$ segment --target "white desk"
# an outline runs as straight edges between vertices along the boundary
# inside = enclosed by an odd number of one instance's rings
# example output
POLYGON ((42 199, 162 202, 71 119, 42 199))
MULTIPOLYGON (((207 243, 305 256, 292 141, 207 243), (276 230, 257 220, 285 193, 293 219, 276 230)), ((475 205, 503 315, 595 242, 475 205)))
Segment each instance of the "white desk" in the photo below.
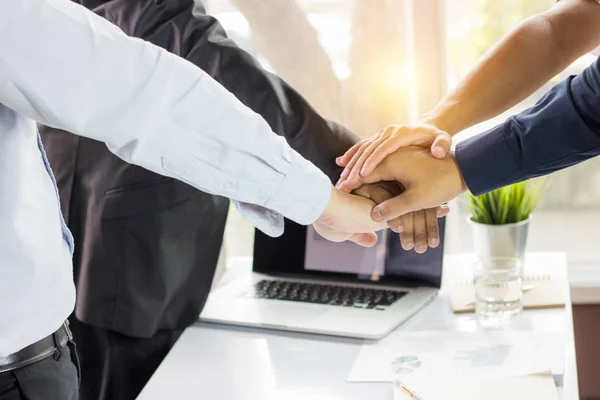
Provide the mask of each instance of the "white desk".
MULTIPOLYGON (((377 383, 347 383, 346 378, 360 348, 362 341, 332 337, 197 323, 186 330, 140 395, 139 400, 192 399, 231 400, 337 400, 392 399, 392 385, 377 383)), ((526 264, 527 271, 534 273, 540 268, 561 278, 568 303, 567 308, 524 312, 510 330, 545 332, 565 332, 567 337, 565 377, 560 391, 562 400, 578 400, 572 320, 565 257, 563 253, 542 253, 529 255, 526 264)), ((432 303, 398 329, 409 331, 431 330, 468 331, 479 329, 470 315, 455 316, 450 310, 443 283, 440 296, 432 303)), ((446 256, 444 271, 444 282, 468 277, 472 258, 468 256, 446 256)))

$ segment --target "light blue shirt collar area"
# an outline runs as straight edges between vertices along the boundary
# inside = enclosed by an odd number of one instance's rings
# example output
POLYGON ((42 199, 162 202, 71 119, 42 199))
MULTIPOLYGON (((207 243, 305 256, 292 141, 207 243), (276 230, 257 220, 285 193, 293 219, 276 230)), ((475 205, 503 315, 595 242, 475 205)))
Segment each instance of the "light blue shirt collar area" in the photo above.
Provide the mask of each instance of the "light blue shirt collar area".
MULTIPOLYGON (((43 145, 39 132, 35 132, 37 133, 37 142, 42 158, 43 162, 48 173, 52 181, 59 204, 60 204, 60 198, 55 177, 54 176, 45 151, 43 145)), ((61 227, 63 238, 68 246, 71 257, 73 256, 74 250, 74 239, 70 231, 67 226, 61 211, 59 210, 61 222, 61 227)))

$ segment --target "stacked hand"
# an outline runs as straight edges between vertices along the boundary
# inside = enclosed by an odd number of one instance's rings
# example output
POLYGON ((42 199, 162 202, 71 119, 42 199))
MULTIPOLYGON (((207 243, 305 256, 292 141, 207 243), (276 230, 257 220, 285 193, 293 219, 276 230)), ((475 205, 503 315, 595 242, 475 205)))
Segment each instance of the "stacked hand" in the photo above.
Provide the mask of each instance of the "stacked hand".
POLYGON ((399 181, 406 189, 402 194, 384 202, 375 207, 372 212, 372 218, 376 221, 389 221, 410 212, 430 208, 449 201, 467 189, 453 155, 440 160, 433 158, 428 150, 412 146, 407 148, 400 149, 388 156, 367 176, 359 176, 351 180, 344 181, 338 186, 342 190, 351 190, 355 187, 368 183, 382 181, 399 181))
MULTIPOLYGON (((403 192, 403 187, 396 182, 379 181, 372 183, 358 186, 351 194, 333 188, 328 204, 318 220, 314 223, 314 227, 320 235, 334 242, 349 240, 366 247, 376 244, 377 238, 375 231, 389 227, 388 221, 374 221, 371 215, 375 206, 394 198, 403 192)), ((402 242, 411 244, 415 241, 424 246, 417 245, 415 250, 422 253, 427 249, 428 241, 430 247, 436 247, 439 243, 439 230, 436 218, 446 215, 448 210, 445 206, 415 213, 414 218, 410 215, 402 217, 405 221, 400 235, 402 242)), ((407 250, 413 247, 404 246, 407 250)))
MULTIPOLYGON (((414 212, 388 221, 389 227, 400 235, 400 240, 404 249, 409 250, 414 248, 416 252, 421 253, 425 252, 429 246, 433 248, 439 246, 440 238, 438 223, 438 219, 444 216, 448 213, 449 209, 445 206, 414 212)), ((404 187, 397 182, 392 182, 381 181, 373 183, 362 185, 351 192, 371 199, 377 204, 380 204, 399 195, 404 191, 404 187)))
POLYGON ((394 125, 386 127, 373 136, 362 140, 349 149, 345 154, 337 159, 338 165, 345 167, 341 175, 341 181, 347 180, 352 181, 360 177, 369 175, 375 168, 387 156, 401 148, 411 146, 429 147, 433 156, 437 158, 444 158, 451 148, 451 136, 431 125, 421 124, 412 126, 406 125, 394 125))
MULTIPOLYGON (((373 209, 372 218, 377 222, 388 221, 392 227, 397 226, 399 217, 406 228, 407 220, 420 221, 423 214, 426 222, 432 210, 455 197, 466 189, 463 179, 453 156, 446 157, 451 145, 451 139, 449 135, 429 125, 417 125, 415 126, 390 126, 372 137, 359 142, 344 155, 337 160, 338 164, 346 167, 337 186, 338 189, 348 192, 362 187, 367 184, 384 181, 393 181, 404 190, 393 198, 385 200, 373 209)), ((423 240, 422 236, 415 236, 416 250, 422 249, 423 240)), ((404 238, 403 248, 413 247, 405 244, 411 239, 404 238)))
POLYGON ((372 200, 351 194, 342 192, 332 188, 330 199, 325 209, 321 215, 313 225, 316 231, 322 236, 330 241, 339 242, 349 240, 366 247, 371 247, 376 243, 377 239, 375 232, 387 227, 387 223, 374 221, 370 215, 375 204, 372 200))

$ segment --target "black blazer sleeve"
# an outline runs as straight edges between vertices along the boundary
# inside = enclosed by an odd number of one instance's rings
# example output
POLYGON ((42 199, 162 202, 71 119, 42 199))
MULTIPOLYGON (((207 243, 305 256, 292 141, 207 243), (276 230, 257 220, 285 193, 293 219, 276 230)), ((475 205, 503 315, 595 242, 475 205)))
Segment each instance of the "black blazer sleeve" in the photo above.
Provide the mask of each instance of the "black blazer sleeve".
POLYGON ((202 5, 191 0, 113 0, 96 7, 95 11, 124 30, 126 34, 144 39, 184 58, 201 68, 231 92, 246 105, 262 116, 276 133, 285 137, 292 147, 322 170, 333 180, 337 180, 341 171, 335 164, 335 158, 345 152, 358 138, 341 125, 324 119, 313 109, 301 95, 280 78, 264 70, 254 58, 230 40, 217 20, 206 13, 202 5))

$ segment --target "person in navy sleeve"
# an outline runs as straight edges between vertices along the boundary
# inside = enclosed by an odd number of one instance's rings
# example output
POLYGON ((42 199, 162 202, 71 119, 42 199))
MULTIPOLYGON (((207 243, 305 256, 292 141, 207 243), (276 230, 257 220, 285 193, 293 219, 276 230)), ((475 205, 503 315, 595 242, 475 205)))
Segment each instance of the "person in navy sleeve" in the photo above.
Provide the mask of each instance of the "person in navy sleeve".
POLYGON ((365 182, 396 179, 409 185, 406 192, 381 204, 373 210, 373 219, 384 221, 425 204, 439 204, 449 200, 468 188, 476 195, 516 182, 551 173, 600 154, 600 61, 596 61, 580 75, 571 77, 557 85, 534 106, 490 130, 458 144, 455 153, 441 160, 450 149, 451 136, 473 125, 502 113, 525 98, 579 57, 600 46, 600 6, 595 0, 562 0, 546 12, 529 18, 518 26, 489 51, 461 83, 424 116, 419 124, 391 126, 360 142, 338 159, 338 164, 346 167, 338 187, 347 190, 365 182), (429 147, 431 151, 423 151, 423 147, 429 147))

